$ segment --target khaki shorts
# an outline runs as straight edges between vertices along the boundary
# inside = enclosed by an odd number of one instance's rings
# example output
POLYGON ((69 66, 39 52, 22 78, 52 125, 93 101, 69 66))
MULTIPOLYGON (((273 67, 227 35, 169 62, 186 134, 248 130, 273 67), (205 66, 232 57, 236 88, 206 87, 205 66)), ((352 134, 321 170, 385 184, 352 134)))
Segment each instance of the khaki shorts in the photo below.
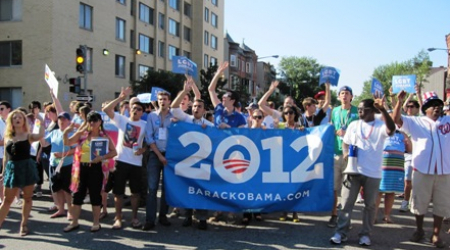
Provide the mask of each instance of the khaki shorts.
POLYGON ((430 202, 433 202, 433 214, 442 217, 450 217, 450 197, 447 192, 450 190, 450 175, 434 175, 424 174, 417 171, 413 171, 412 176, 412 193, 411 212, 417 215, 423 215, 427 213, 428 207, 430 202))
POLYGON ((343 171, 345 170, 347 163, 347 161, 344 161, 343 156, 344 155, 335 155, 334 158, 334 191, 336 191, 339 197, 340 195, 343 183, 343 171))

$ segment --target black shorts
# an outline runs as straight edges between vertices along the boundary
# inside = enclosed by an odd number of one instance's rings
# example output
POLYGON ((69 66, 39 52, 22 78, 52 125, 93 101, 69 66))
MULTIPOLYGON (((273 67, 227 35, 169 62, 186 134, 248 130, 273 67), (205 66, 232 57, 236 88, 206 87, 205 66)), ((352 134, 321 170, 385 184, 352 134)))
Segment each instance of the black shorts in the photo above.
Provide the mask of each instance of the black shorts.
POLYGON ((137 166, 122 162, 116 160, 115 164, 114 181, 113 194, 118 195, 124 195, 125 191, 127 179, 129 182, 130 190, 132 194, 136 194, 140 193, 140 184, 142 176, 142 167, 137 166))
MULTIPOLYGON (((72 164, 68 165, 66 165, 61 167, 60 172, 60 176, 61 190, 62 190, 68 193, 71 193, 70 186, 71 182, 72 168, 72 164)), ((56 168, 56 166, 51 166, 51 171, 50 169, 51 176, 53 176, 55 172, 56 168)), ((50 180, 51 182, 51 177, 50 180)), ((51 184, 50 187, 52 186, 51 184)), ((55 190, 58 191, 60 190, 55 190)))

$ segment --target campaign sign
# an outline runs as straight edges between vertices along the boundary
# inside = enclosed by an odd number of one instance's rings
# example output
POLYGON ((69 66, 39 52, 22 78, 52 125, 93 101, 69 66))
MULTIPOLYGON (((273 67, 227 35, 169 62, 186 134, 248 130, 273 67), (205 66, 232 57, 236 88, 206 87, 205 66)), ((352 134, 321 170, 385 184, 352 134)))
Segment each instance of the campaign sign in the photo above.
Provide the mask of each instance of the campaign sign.
POLYGON ((53 73, 47 64, 45 66, 45 71, 44 78, 46 81, 48 85, 52 90, 54 95, 57 97, 58 92, 59 84, 53 73))
POLYGON ((402 90, 406 91, 408 93, 414 93, 416 92, 415 88, 416 80, 416 75, 394 75, 392 79, 392 83, 393 93, 398 93, 402 90))
POLYGON ((376 96, 382 97, 384 94, 383 86, 381 82, 375 78, 373 78, 372 83, 371 89, 371 93, 376 96))
POLYGON ((173 56, 172 59, 172 72, 174 73, 183 74, 187 74, 195 78, 197 78, 197 67, 196 63, 195 63, 186 57, 182 56, 173 56))
POLYGON ((144 93, 142 94, 138 94, 137 97, 138 98, 140 102, 145 103, 150 103, 151 101, 151 93, 144 93))
POLYGON ((333 67, 325 67, 321 69, 319 82, 319 86, 325 83, 330 83, 330 85, 335 86, 339 85, 338 84, 340 73, 341 72, 337 69, 333 67))
POLYGON ((150 100, 153 101, 157 101, 157 96, 159 92, 169 92, 161 88, 157 87, 152 87, 151 91, 151 95, 150 100))
POLYGON ((90 143, 90 151, 91 149, 90 156, 90 160, 92 161, 98 156, 102 156, 108 153, 108 143, 109 143, 108 139, 100 138, 94 138, 96 139, 92 139, 90 143))
POLYGON ((182 122, 172 123, 168 134, 166 158, 168 162, 164 169, 164 176, 167 202, 172 206, 177 207, 239 212, 265 212, 288 211, 310 212, 315 211, 331 211, 334 199, 333 190, 334 127, 330 125, 324 125, 305 129, 304 131, 287 129, 245 129, 241 128, 221 129, 210 127, 203 128, 197 125, 182 122))

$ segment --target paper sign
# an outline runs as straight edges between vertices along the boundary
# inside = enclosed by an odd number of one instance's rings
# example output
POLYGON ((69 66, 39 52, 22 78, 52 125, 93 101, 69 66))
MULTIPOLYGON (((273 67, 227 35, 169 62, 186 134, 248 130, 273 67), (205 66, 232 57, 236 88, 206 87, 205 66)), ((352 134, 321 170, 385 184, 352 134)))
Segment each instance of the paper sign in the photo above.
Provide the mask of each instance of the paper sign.
POLYGON ((57 96, 58 90, 58 86, 59 86, 58 82, 53 73, 47 64, 45 66, 45 75, 44 77, 47 83, 51 89, 52 89, 55 96, 56 98, 57 96))
POLYGON ((91 140, 90 150, 91 148, 90 160, 92 161, 98 156, 102 156, 107 154, 108 152, 108 143, 109 143, 108 139, 96 138, 91 140))
POLYGON ((397 75, 393 76, 392 81, 393 93, 398 93, 402 90, 406 91, 408 93, 416 93, 415 87, 416 81, 416 75, 397 75))
POLYGON ((332 67, 325 67, 321 69, 319 82, 319 86, 323 84, 324 83, 329 83, 333 86, 337 86, 338 84, 340 74, 340 70, 337 69, 332 67))
POLYGON ((157 101, 157 96, 159 92, 169 92, 161 88, 157 87, 152 87, 151 92, 151 101, 157 101))
POLYGON ((382 83, 375 78, 373 78, 372 82, 371 93, 376 96, 382 97, 384 94, 383 87, 382 83))
POLYGON ((197 78, 197 67, 196 63, 195 63, 186 57, 182 56, 173 56, 172 59, 172 72, 174 73, 183 74, 187 74, 195 78, 197 78))
POLYGON ((145 103, 150 103, 151 101, 151 93, 144 93, 142 94, 138 94, 137 97, 140 101, 140 102, 145 103))

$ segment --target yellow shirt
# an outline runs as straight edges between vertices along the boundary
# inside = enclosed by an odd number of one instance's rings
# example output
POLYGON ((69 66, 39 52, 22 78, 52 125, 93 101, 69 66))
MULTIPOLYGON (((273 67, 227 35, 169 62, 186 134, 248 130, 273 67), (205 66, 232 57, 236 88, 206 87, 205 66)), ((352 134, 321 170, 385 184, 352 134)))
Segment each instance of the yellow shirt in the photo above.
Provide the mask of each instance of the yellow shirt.
POLYGON ((90 157, 90 142, 89 140, 85 140, 81 146, 81 163, 89 163, 91 162, 90 157))

